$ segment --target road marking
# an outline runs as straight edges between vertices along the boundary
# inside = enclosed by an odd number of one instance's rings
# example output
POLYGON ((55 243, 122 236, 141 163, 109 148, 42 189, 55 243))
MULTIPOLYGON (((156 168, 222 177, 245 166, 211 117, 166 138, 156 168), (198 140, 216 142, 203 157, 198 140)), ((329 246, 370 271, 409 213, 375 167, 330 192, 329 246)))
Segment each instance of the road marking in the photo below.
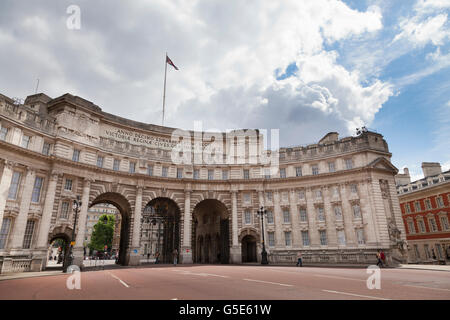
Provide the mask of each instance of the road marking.
POLYGON ((277 285, 284 286, 292 287, 293 285, 279 283, 266 281, 251 279, 242 279, 246 281, 258 282, 262 283, 273 284, 277 285))
POLYGON ((421 286, 408 285, 404 285, 402 286, 412 287, 419 288, 430 289, 435 290, 450 291, 450 289, 440 288, 429 287, 421 286))
POLYGON ((357 279, 353 278, 341 277, 337 276, 333 276, 321 275, 315 274, 312 276, 321 277, 332 278, 348 280, 359 281, 365 282, 368 280, 357 279))
POLYGON ((347 295, 361 297, 369 298, 373 299, 384 300, 392 300, 387 298, 382 298, 378 297, 370 296, 355 294, 343 292, 328 290, 323 290, 321 291, 332 293, 347 295))
POLYGON ((123 285, 128 288, 129 288, 129 285, 128 285, 123 281, 121 279, 109 272, 108 272, 112 277, 116 279, 123 285))
POLYGON ((186 275, 190 275, 207 276, 212 276, 225 278, 229 278, 229 276, 220 275, 208 273, 194 273, 189 271, 179 270, 173 270, 171 271, 178 272, 182 272, 182 274, 186 275))

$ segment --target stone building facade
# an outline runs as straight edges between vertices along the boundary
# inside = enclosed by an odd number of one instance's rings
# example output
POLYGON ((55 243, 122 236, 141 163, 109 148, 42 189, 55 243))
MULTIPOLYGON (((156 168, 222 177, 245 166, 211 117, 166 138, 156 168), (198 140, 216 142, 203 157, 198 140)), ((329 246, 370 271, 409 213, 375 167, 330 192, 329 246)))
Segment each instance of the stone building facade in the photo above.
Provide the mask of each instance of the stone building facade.
POLYGON ((406 167, 403 174, 398 174, 395 178, 397 185, 397 190, 408 243, 408 263, 435 264, 450 264, 450 171, 442 172, 440 164, 424 162, 422 166, 424 178, 411 182, 409 171, 406 167))
POLYGON ((72 233, 74 215, 70 204, 79 195, 82 203, 75 232, 74 263, 82 264, 88 209, 96 204, 107 203, 116 206, 121 216, 119 263, 126 265, 140 264, 143 247, 141 240, 143 225, 148 224, 159 227, 161 259, 166 261, 174 248, 178 249, 181 263, 237 263, 259 261, 262 244, 261 221, 255 213, 262 206, 267 210, 264 220, 264 238, 270 263, 293 263, 298 251, 302 251, 305 263, 350 264, 370 264, 374 262, 376 249, 383 248, 392 264, 405 261, 406 238, 393 176, 399 171, 390 163, 391 154, 382 135, 366 131, 355 137, 339 138, 337 133, 329 133, 316 144, 300 147, 268 149, 264 144, 265 136, 259 130, 244 130, 227 133, 213 133, 183 130, 136 122, 107 113, 93 103, 69 93, 53 99, 42 93, 28 96, 23 104, 0 94, 0 219, 1 223, 0 256, 3 270, 18 270, 20 265, 31 270, 41 270, 45 264, 48 245, 57 237, 68 239, 72 233))

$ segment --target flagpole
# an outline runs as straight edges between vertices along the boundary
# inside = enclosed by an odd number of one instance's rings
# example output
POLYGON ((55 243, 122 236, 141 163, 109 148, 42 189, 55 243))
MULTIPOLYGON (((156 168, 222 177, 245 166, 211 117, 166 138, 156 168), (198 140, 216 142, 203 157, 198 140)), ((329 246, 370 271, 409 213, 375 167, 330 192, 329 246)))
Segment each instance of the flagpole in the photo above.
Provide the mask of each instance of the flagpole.
POLYGON ((164 84, 163 99, 163 103, 162 120, 162 125, 164 125, 164 121, 165 107, 165 101, 166 85, 166 81, 167 65, 167 53, 166 51, 165 64, 165 69, 164 84))

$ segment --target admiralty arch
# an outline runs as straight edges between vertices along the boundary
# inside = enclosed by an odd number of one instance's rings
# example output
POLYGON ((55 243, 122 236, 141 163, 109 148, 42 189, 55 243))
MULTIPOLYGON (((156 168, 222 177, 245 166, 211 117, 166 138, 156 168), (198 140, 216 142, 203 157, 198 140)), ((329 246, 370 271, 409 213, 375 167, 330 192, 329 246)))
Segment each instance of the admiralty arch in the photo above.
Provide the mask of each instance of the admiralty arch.
POLYGON ((255 213, 264 206, 264 241, 270 264, 295 263, 297 252, 302 251, 304 263, 341 265, 374 263, 377 249, 384 249, 390 263, 403 263, 406 258, 407 244, 394 179, 397 170, 390 162, 391 154, 382 134, 365 130, 356 136, 340 138, 337 132, 329 132, 315 144, 268 151, 264 149, 264 134, 257 130, 238 130, 227 134, 190 131, 137 122, 106 113, 96 104, 68 93, 53 99, 42 93, 28 96, 23 102, 0 95, 0 271, 39 271, 45 269, 50 245, 55 239, 63 239, 67 245, 73 240, 74 264, 82 265, 85 253, 85 226, 89 208, 100 203, 113 204, 121 214, 119 257, 118 262, 123 265, 139 265, 144 255, 145 225, 160 226, 162 260, 166 262, 174 248, 178 250, 180 264, 261 262, 262 238, 261 217, 255 213), (207 148, 217 161, 194 161, 207 148), (77 215, 72 207, 75 198, 82 202, 77 215), (271 160, 271 165, 261 160, 261 153, 271 160))

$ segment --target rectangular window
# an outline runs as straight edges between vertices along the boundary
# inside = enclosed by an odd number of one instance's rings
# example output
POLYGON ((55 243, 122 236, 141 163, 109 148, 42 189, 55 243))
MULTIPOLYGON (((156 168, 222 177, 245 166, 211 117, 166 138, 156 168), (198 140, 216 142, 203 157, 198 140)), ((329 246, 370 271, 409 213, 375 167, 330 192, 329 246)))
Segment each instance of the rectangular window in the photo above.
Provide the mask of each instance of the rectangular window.
POLYGON ((72 183, 73 185, 72 179, 66 179, 65 181, 64 190, 66 190, 71 191, 72 189, 72 183))
POLYGON ((228 170, 222 170, 222 179, 224 180, 228 180, 228 170))
POLYGON ((64 202, 62 202, 61 211, 61 213, 60 218, 64 219, 68 219, 69 215, 69 211, 70 203, 66 201, 64 202))
POLYGON ((285 239, 285 245, 287 246, 291 246, 291 233, 290 231, 286 231, 285 233, 284 231, 285 239))
POLYGON ((168 173, 168 168, 166 167, 162 167, 162 177, 167 177, 168 173))
POLYGON ((268 168, 264 168, 264 171, 265 179, 270 179, 271 177, 270 173, 270 169, 268 168))
POLYGON ((329 167, 329 172, 335 172, 335 164, 334 162, 330 162, 328 163, 329 167))
POLYGON ((267 210, 267 222, 268 224, 272 224, 274 223, 274 219, 273 212, 271 210, 267 210))
POLYGON ((327 240, 326 231, 324 230, 319 230, 320 242, 321 245, 327 245, 327 240))
POLYGON ((115 171, 119 171, 120 165, 120 160, 116 159, 114 159, 113 166, 113 170, 115 171))
POLYGON ((23 134, 22 139, 21 146, 24 148, 28 148, 30 140, 30 136, 24 135, 23 134))
POLYGON ((194 169, 193 176, 194 179, 199 179, 199 170, 198 169, 194 169))
POLYGON ((6 139, 9 129, 5 127, 2 127, 0 131, 0 140, 5 141, 6 141, 6 139))
POLYGON ((21 176, 21 173, 19 172, 14 172, 12 177, 8 195, 8 199, 15 200, 17 197, 18 190, 21 176))
POLYGON ((298 177, 302 176, 302 168, 301 167, 297 167, 295 168, 296 172, 296 176, 298 177))
POLYGON ((319 170, 318 165, 313 165, 312 168, 312 174, 315 175, 319 174, 319 170))
POLYGON ((317 199, 321 199, 322 197, 322 191, 320 190, 316 190, 315 194, 316 198, 317 199))
POLYGON ((417 220, 417 221, 419 228, 419 229, 421 233, 425 233, 426 231, 425 225, 423 220, 421 219, 417 220))
POLYGON ((357 192, 357 185, 356 184, 352 184, 350 187, 351 191, 351 193, 356 194, 357 192))
POLYGON ((441 216, 440 219, 441 225, 441 229, 444 230, 449 230, 449 224, 448 217, 446 216, 441 216))
POLYGON ((307 212, 306 208, 300 208, 299 212, 300 216, 300 221, 305 222, 307 221, 307 212))
POLYGON ((72 161, 78 162, 79 160, 80 154, 80 150, 76 149, 74 149, 73 154, 72 161))
POLYGON ((177 178, 181 179, 183 176, 183 169, 181 168, 177 168, 177 178))
POLYGON ((443 200, 441 196, 437 197, 436 198, 437 205, 439 208, 444 207, 444 205, 443 200))
POLYGON ((272 198, 272 193, 273 192, 269 191, 267 192, 266 193, 266 198, 268 201, 272 201, 273 196, 272 198))
POLYGON ((347 169, 351 169, 353 168, 353 164, 352 159, 347 159, 345 160, 346 168, 347 169))
POLYGON ((244 214, 245 218, 245 224, 251 224, 251 214, 250 210, 245 210, 244 214))
POLYGON ((339 198, 339 187, 334 187, 333 190, 333 197, 339 198))
POLYGON ((0 249, 4 249, 6 247, 6 243, 8 238, 11 222, 11 218, 3 218, 3 222, 1 226, 0 235, 0 249))
POLYGON ((153 167, 152 165, 148 165, 147 168, 147 173, 149 176, 153 176, 153 167))
POLYGON ((426 209, 428 210, 432 209, 431 203, 430 199, 426 199, 425 202, 426 209))
POLYGON ((435 245, 435 246, 437 250, 438 253, 439 259, 443 259, 443 255, 442 246, 438 243, 436 244, 435 245))
POLYGON ((31 201, 36 203, 39 202, 40 198, 41 190, 43 182, 43 178, 41 177, 37 177, 36 176, 35 181, 32 194, 32 199, 31 201))
POLYGON ((405 209, 406 213, 410 213, 411 211, 409 203, 406 203, 405 205, 405 209))
POLYGON ((130 162, 129 165, 129 173, 135 173, 136 165, 136 163, 134 162, 130 162))
POLYGON ((49 155, 50 149, 50 144, 46 142, 44 142, 42 152, 42 154, 47 155, 49 155))
POLYGON ((354 204, 352 208, 353 208, 353 212, 355 220, 356 219, 360 219, 361 217, 361 212, 359 204, 354 204))
POLYGON ((23 249, 28 249, 31 247, 31 243, 33 235, 35 222, 34 220, 28 220, 26 226, 23 243, 23 249))
POLYGON ((436 222, 434 218, 429 218, 430 231, 433 232, 439 231, 437 229, 437 227, 436 222))
POLYGON ((284 168, 280 168, 280 178, 286 178, 286 169, 284 168))
POLYGON ((337 234, 338 242, 339 245, 346 245, 346 241, 345 234, 344 230, 338 230, 337 234))
POLYGON ((208 170, 208 180, 213 180, 214 178, 214 170, 208 170))
POLYGON ((309 235, 308 231, 303 231, 301 232, 302 238, 303 247, 304 246, 309 246, 310 244, 309 235))
POLYGON ((431 256, 429 250, 429 245, 427 244, 424 245, 424 249, 425 255, 427 260, 430 259, 431 256))
POLYGON ((420 259, 420 255, 418 247, 419 246, 415 244, 414 246, 415 256, 416 254, 416 259, 420 259))
POLYGON ((268 232, 268 243, 269 247, 274 247, 275 245, 275 236, 274 232, 268 232))
POLYGON ((364 230, 361 228, 357 229, 356 228, 356 232, 358 244, 365 244, 364 230))
POLYGON ((299 193, 299 198, 300 200, 304 200, 305 198, 305 192, 303 191, 299 191, 298 195, 299 193))
POLYGON ((334 206, 334 211, 336 220, 342 220, 342 210, 341 206, 334 206))
POLYGON ((246 204, 250 204, 251 200, 251 197, 249 193, 244 193, 243 196, 245 205, 246 204))
POLYGON ((317 213, 318 221, 325 221, 325 218, 324 211, 323 207, 317 207, 317 213))
POLYGON ((421 210, 420 202, 416 202, 414 203, 415 209, 416 212, 422 211, 421 210))
POLYGON ((103 167, 104 157, 102 156, 98 156, 97 159, 97 167, 101 168, 103 167))
POLYGON ((408 221, 408 229, 410 234, 414 234, 415 233, 415 229, 413 221, 408 221))
POLYGON ((290 223, 290 217, 289 210, 287 209, 283 209, 283 219, 284 223, 290 223))
POLYGON ((244 169, 243 172, 244 179, 249 179, 249 170, 248 169, 244 169))

